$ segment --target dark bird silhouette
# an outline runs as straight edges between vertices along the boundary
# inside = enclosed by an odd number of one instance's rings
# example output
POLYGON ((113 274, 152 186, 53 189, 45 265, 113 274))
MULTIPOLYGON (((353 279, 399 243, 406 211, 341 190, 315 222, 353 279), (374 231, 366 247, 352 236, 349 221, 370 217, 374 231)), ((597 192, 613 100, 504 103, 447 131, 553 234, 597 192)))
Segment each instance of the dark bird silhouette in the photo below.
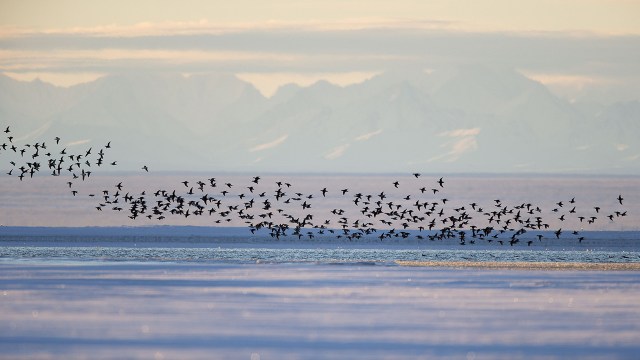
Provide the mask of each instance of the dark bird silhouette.
MULTIPOLYGON (((172 216, 189 217, 210 216, 215 224, 235 222, 247 224, 251 232, 266 231, 274 238, 279 239, 286 236, 313 238, 318 234, 328 234, 353 241, 370 234, 381 240, 413 238, 419 240, 457 240, 460 245, 472 245, 483 240, 490 244, 493 240, 502 245, 507 240, 512 247, 520 243, 519 236, 530 230, 547 229, 551 226, 544 221, 541 208, 532 203, 512 204, 497 199, 489 211, 484 211, 482 205, 474 202, 468 206, 474 211, 467 212, 464 205, 449 209, 449 203, 456 203, 443 198, 427 202, 417 194, 393 194, 386 200, 388 187, 367 193, 354 191, 355 195, 341 199, 353 204, 343 209, 334 208, 323 218, 321 213, 327 206, 317 206, 316 201, 340 201, 325 196, 333 190, 325 187, 320 190, 322 197, 316 197, 317 192, 309 193, 297 190, 291 195, 285 194, 283 186, 292 187, 290 182, 277 181, 277 189, 258 189, 249 183, 258 184, 261 178, 256 176, 245 180, 247 184, 224 182, 224 190, 216 194, 208 194, 205 188, 208 182, 193 180, 198 186, 190 186, 190 181, 183 181, 184 189, 160 189, 135 196, 128 193, 122 197, 120 193, 124 187, 120 181, 115 187, 119 190, 115 194, 105 190, 96 209, 102 212, 108 210, 128 212, 129 219, 154 219, 160 221, 172 216), (248 192, 236 190, 246 188, 248 192), (487 224, 482 226, 474 221, 487 224)), ((16 174, 20 180, 31 178, 40 168, 40 161, 45 158, 43 166, 55 176, 63 175, 88 181, 91 164, 110 163, 115 166, 117 162, 105 159, 105 149, 112 147, 110 142, 95 154, 90 149, 78 153, 63 148, 58 159, 38 150, 47 148, 44 143, 26 144, 22 146, 17 142, 10 147, 17 159, 12 160, 8 175, 16 174)), ((575 207, 554 217, 569 224, 573 221, 583 221, 587 216, 570 216, 580 211, 575 207)), ((444 192, 444 178, 437 179, 438 186, 432 189, 433 193, 444 192)), ((613 221, 627 213, 612 210, 607 217, 613 221)), ((78 193, 74 181, 68 181, 67 185, 75 197, 78 193)), ((397 179, 391 183, 397 190, 403 179, 397 179)), ((216 178, 208 178, 211 188, 216 188, 216 178)), ((0 157, 9 147, 4 143, 0 148, 0 157)), ((350 190, 337 188, 344 197, 350 190)), ((563 229, 559 229, 554 234, 559 240, 563 229)), ((589 225, 596 221, 596 216, 590 216, 589 225)), ((620 194, 617 199, 621 206, 624 200, 620 194)), ((411 173, 412 177, 419 178, 420 173, 411 173)), ((424 194, 428 188, 422 187, 419 192, 424 194)), ((554 202, 561 209, 564 202, 554 202)), ((537 238, 540 242, 544 235, 538 234, 537 238)), ((145 164, 141 169, 150 172, 145 164)), ((593 206, 599 214, 600 206, 593 206)), ((526 245, 531 246, 533 241, 529 240, 526 245)), ((568 203, 575 203, 574 197, 568 203)), ((49 152, 57 153, 55 148, 49 152)), ((56 136, 56 145, 60 142, 56 136)))

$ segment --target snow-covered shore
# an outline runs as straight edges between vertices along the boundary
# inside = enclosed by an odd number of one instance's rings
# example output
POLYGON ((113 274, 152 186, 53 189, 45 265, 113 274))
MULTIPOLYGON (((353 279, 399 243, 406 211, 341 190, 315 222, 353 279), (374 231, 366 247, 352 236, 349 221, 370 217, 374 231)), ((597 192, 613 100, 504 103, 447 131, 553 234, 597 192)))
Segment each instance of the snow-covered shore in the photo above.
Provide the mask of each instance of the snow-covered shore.
POLYGON ((554 271, 386 266, 359 264, 225 264, 98 262, 55 263, 32 261, 0 262, 0 352, 7 358, 113 359, 117 358, 186 359, 418 359, 422 358, 505 359, 523 358, 632 359, 639 353, 640 319, 640 271, 554 271))

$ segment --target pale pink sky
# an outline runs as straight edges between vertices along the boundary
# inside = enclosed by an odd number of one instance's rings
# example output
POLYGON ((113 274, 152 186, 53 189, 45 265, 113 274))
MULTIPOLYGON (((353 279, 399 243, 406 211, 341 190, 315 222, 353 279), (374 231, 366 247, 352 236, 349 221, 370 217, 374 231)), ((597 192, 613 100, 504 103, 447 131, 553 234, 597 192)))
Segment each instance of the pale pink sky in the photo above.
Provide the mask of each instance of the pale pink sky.
POLYGON ((233 2, 194 0, 179 1, 145 0, 131 1, 47 0, 24 0, 0 2, 0 72, 22 80, 40 79, 64 86, 89 81, 112 72, 146 69, 179 72, 186 74, 204 72, 232 72, 253 83, 268 96, 280 85, 291 81, 305 86, 322 78, 341 85, 362 81, 391 67, 417 67, 427 71, 442 64, 469 61, 496 63, 516 68, 531 77, 562 91, 574 92, 589 87, 626 82, 639 83, 640 0, 477 0, 420 1, 416 0, 322 1, 285 0, 265 1, 238 0, 233 2))
POLYGON ((1 2, 0 24, 40 28, 38 29, 103 26, 115 24, 130 25, 146 22, 191 22, 205 20, 211 23, 258 23, 271 21, 280 22, 333 22, 348 19, 378 19, 385 18, 415 20, 432 20, 455 23, 456 27, 472 30, 505 31, 590 31, 606 33, 640 34, 640 24, 637 20, 640 13, 640 0, 482 0, 442 0, 438 1, 404 0, 391 1, 383 0, 354 1, 336 0, 313 1, 293 0, 258 1, 254 0, 218 1, 192 0, 177 1, 157 0, 114 0, 110 1, 88 0, 22 0, 1 2))

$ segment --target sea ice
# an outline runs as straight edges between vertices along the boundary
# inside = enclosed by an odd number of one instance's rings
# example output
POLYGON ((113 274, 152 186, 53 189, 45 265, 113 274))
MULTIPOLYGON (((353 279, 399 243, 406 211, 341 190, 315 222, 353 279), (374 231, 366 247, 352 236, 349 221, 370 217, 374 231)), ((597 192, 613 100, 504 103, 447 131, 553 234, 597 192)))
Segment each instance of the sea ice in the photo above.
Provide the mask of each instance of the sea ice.
POLYGON ((412 267, 358 264, 271 264, 115 262, 86 261, 70 262, 12 260, 0 262, 0 353, 7 358, 76 358, 235 359, 416 359, 451 358, 470 359, 559 358, 592 359, 635 358, 640 352, 640 271, 566 271, 412 267))

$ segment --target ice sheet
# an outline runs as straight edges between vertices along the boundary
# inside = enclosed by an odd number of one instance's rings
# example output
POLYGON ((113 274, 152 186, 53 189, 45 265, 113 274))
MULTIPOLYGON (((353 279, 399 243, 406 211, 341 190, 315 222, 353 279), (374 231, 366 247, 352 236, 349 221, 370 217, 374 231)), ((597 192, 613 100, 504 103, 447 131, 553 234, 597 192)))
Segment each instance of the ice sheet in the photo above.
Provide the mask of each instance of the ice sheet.
POLYGON ((23 262, 0 262, 0 352, 7 358, 36 358, 253 359, 421 359, 445 358, 468 359, 566 358, 585 359, 632 359, 640 353, 640 271, 563 271, 412 267, 359 264, 229 264, 73 262, 59 263, 29 261, 23 262))

